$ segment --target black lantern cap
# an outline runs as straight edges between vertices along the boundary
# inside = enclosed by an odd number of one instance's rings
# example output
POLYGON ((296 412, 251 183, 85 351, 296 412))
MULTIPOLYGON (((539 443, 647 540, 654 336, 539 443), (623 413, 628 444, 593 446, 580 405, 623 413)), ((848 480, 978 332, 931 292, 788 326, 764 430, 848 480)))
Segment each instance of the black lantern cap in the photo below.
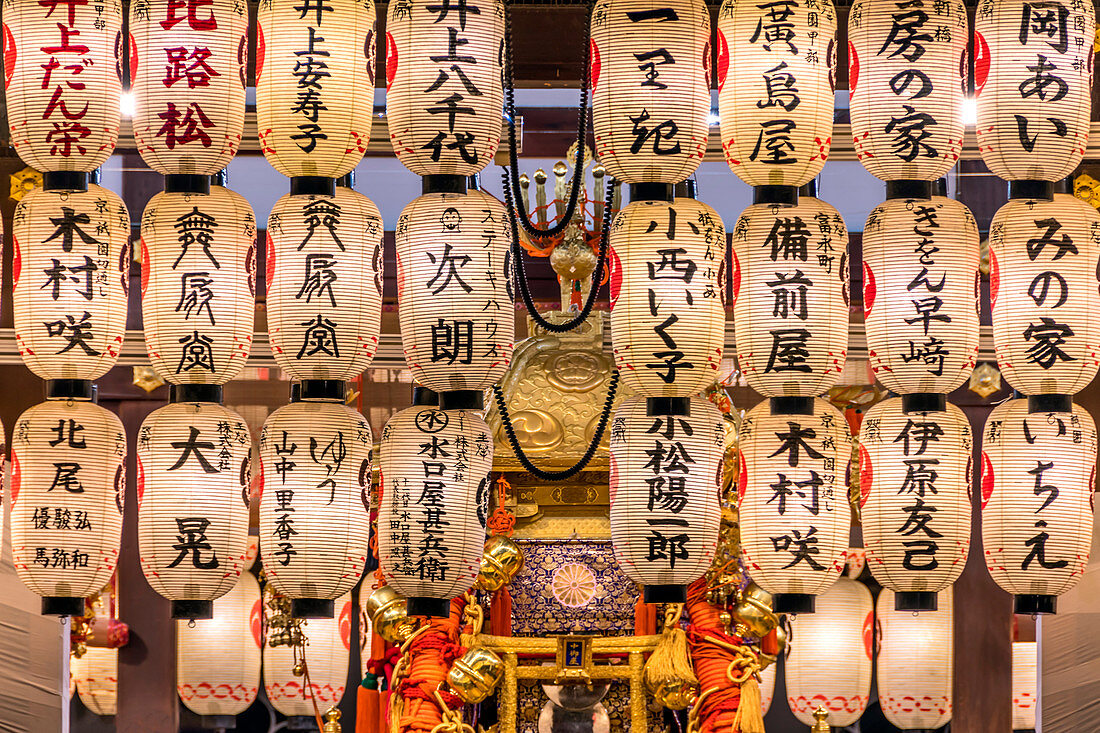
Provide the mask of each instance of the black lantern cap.
POLYGON ((659 201, 672 202, 675 197, 675 188, 674 184, 647 182, 629 184, 629 192, 631 202, 640 201, 659 201))
POLYGON ((1009 181, 1009 199, 1024 199, 1053 200, 1054 187, 1052 182, 1039 180, 1027 179, 1009 181))
POLYGON ((1073 400, 1072 395, 1066 394, 1040 394, 1028 396, 1028 410, 1029 414, 1057 412, 1072 412, 1073 408, 1073 400))
POLYGON ((291 614, 294 618, 305 619, 330 619, 334 617, 334 601, 330 599, 308 598, 295 598, 291 600, 291 614))
POLYGON ((663 603, 682 603, 686 602, 686 586, 682 585, 664 584, 659 585, 646 585, 643 589, 643 601, 648 604, 663 603))
POLYGON ((1018 614, 1033 615, 1052 615, 1056 614, 1056 603, 1057 597, 1052 595, 1024 594, 1014 596, 1014 612, 1018 614))
POLYGON ((813 198, 817 197, 817 179, 811 179, 811 180, 799 188, 799 196, 804 196, 813 198))
POLYGON ((450 599, 443 599, 431 597, 420 597, 415 596, 407 598, 407 616, 425 616, 439 618, 445 618, 449 616, 451 603, 450 599))
POLYGON ((807 613, 815 613, 815 596, 811 594, 791 593, 773 594, 773 609, 775 613, 786 613, 790 614, 807 613))
POLYGON ((918 591, 905 591, 895 593, 895 611, 910 611, 914 612, 933 611, 938 611, 938 596, 936 592, 918 591))
POLYGON ((198 194, 205 195, 210 193, 211 177, 206 175, 186 174, 170 174, 164 176, 164 191, 168 193, 198 194))
POLYGON ((698 185, 696 179, 688 179, 675 185, 675 198, 685 198, 694 200, 698 198, 698 185))
POLYGON ((43 173, 42 190, 47 191, 86 191, 88 187, 88 173, 73 171, 48 171, 43 173))
POLYGON ((342 403, 346 401, 347 391, 347 383, 340 380, 326 380, 306 379, 299 382, 299 401, 313 401, 336 402, 342 403))
POLYGON ((932 182, 912 179, 901 179, 886 182, 886 196, 887 200, 896 199, 929 199, 932 195, 932 182))
POLYGON ((53 596, 44 596, 41 601, 41 615, 64 616, 83 616, 85 612, 85 599, 81 597, 53 596))
POLYGON ((199 718, 200 728, 204 730, 217 731, 236 730, 237 727, 235 715, 201 715, 199 718))
POLYGON ((301 402, 301 385, 297 382, 291 382, 289 400, 292 403, 301 402))
POLYGON ((753 186, 753 204, 771 204, 785 206, 793 206, 798 204, 798 188, 793 186, 777 185, 753 186))
POLYGON ((70 379, 51 379, 44 382, 46 400, 64 400, 93 401, 95 396, 94 384, 90 380, 70 379))
POLYGON ((931 393, 919 392, 917 393, 904 394, 901 396, 903 413, 907 414, 919 412, 944 412, 946 409, 946 395, 941 393, 931 393))
POLYGON ((205 600, 173 600, 171 603, 171 618, 175 620, 207 620, 213 618, 213 601, 205 600))
POLYGON ((484 393, 479 390, 452 390, 450 391, 444 391, 439 393, 439 407, 443 410, 479 410, 484 408, 484 393))
POLYGON ((304 195, 327 196, 335 196, 336 179, 327 177, 317 176, 297 176, 290 179, 290 191, 291 195, 304 195))
POLYGON ((480 178, 480 174, 475 174, 467 176, 467 190, 481 190, 480 178))
POLYGON ((772 416, 789 415, 814 415, 814 410, 813 397, 801 396, 780 396, 769 398, 770 406, 770 412, 772 416))
POLYGON ((945 176, 937 179, 933 182, 933 195, 943 197, 948 197, 948 186, 947 177, 945 176))
POLYGON ((218 186, 223 187, 227 186, 228 180, 228 168, 224 168, 211 176, 210 177, 210 182, 212 186, 218 186))
POLYGON ((223 400, 223 385, 207 384, 180 384, 170 386, 170 392, 169 399, 170 403, 216 403, 221 404, 223 400))
POLYGON ((440 402, 440 396, 438 392, 419 385, 413 386, 412 402, 413 406, 431 406, 438 407, 440 402))
POLYGON ((690 405, 691 405, 690 398, 686 397, 646 397, 646 413, 648 417, 663 416, 690 416, 691 412, 690 405))
POLYGON ((1061 194, 1072 195, 1073 191, 1073 185, 1072 176, 1053 182, 1052 187, 1052 193, 1057 194, 1061 194))
POLYGON ((422 194, 450 193, 451 194, 465 194, 467 191, 467 177, 458 175, 450 175, 436 174, 422 177, 422 194))
POLYGON ((355 182, 355 171, 353 170, 342 176, 335 179, 335 185, 338 187, 348 188, 350 189, 354 188, 355 182))

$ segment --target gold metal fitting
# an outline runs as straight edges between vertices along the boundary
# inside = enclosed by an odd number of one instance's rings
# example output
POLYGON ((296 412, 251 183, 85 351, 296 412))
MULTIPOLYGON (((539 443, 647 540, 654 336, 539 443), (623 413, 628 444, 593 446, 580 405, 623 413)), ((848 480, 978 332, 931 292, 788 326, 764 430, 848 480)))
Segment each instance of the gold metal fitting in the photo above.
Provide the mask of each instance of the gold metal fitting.
POLYGON ((693 706, 698 698, 698 685, 685 680, 675 680, 669 679, 652 692, 654 700, 662 706, 671 710, 683 710, 693 706))
POLYGON ((488 539, 485 545, 476 582, 476 586, 483 591, 492 592, 499 590, 509 583, 518 573, 522 568, 524 560, 522 550, 512 539, 504 535, 494 535, 488 539))
POLYGON ((829 713, 824 706, 819 706, 812 714, 815 720, 810 733, 831 733, 831 729, 828 721, 829 713))
POLYGON ((396 593, 391 587, 385 585, 371 592, 366 604, 366 612, 372 621, 374 631, 388 642, 401 644, 408 640, 418 629, 420 623, 407 615, 407 601, 396 593))
POLYGON ((342 733, 342 729, 339 721, 341 717, 341 712, 336 708, 331 708, 323 714, 324 722, 322 733, 342 733))
POLYGON ((740 602, 734 609, 734 613, 737 618, 736 633, 742 637, 747 636, 762 638, 778 625, 779 621, 778 617, 772 610, 772 596, 754 583, 750 583, 742 593, 740 602))
POLYGON ((447 677, 448 683, 457 695, 467 704, 476 704, 489 697, 500 682, 504 673, 504 663, 498 655, 486 648, 476 647, 468 650, 462 657, 455 661, 447 677))

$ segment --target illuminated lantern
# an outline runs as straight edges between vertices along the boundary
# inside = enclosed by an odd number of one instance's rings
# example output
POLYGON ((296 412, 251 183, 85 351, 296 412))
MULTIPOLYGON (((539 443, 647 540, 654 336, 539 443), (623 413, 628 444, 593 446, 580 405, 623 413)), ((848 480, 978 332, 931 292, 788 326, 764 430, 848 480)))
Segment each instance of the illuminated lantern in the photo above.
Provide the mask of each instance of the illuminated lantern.
POLYGON ((107 372, 119 357, 125 333, 131 254, 129 213, 117 194, 93 184, 84 191, 32 190, 17 204, 13 218, 13 315, 16 339, 23 361, 36 375, 48 380, 95 380, 107 372))
POLYGON ((870 173, 883 180, 934 180, 949 172, 961 155, 964 128, 961 111, 966 87, 967 12, 963 0, 947 0, 926 6, 913 7, 908 0, 856 0, 849 13, 848 46, 851 130, 857 158, 870 173))
POLYGON ((698 393, 718 380, 724 340, 725 233, 720 216, 707 204, 688 198, 677 198, 672 201, 633 201, 615 216, 610 235, 611 332, 615 360, 626 388, 646 397, 687 397, 698 393))
POLYGON ((265 646, 263 650, 263 677, 265 693, 275 709, 287 717, 304 716, 314 719, 316 709, 322 712, 338 705, 344 694, 350 659, 350 641, 353 607, 350 595, 346 594, 335 600, 339 613, 337 618, 311 619, 302 629, 308 644, 297 653, 304 657, 309 677, 309 689, 305 690, 305 676, 295 676, 293 671, 296 663, 295 650, 289 646, 265 646))
POLYGON ((820 705, 829 711, 829 725, 841 728, 855 724, 866 708, 870 693, 874 623, 872 594, 862 583, 843 577, 819 597, 816 613, 791 617, 791 647, 785 663, 786 689, 790 709, 803 724, 812 725, 814 721, 812 714, 820 705))
POLYGON ((259 442, 262 471, 262 493, 259 510, 260 551, 268 581, 277 591, 291 598, 294 616, 306 618, 332 618, 334 599, 350 591, 362 574, 368 549, 372 435, 369 425, 361 414, 343 405, 339 395, 322 395, 323 401, 311 401, 314 383, 304 382, 301 400, 274 411, 265 423, 259 442))
POLYGON ((25 164, 46 173, 47 184, 55 180, 83 181, 83 176, 50 176, 56 171, 88 173, 103 164, 113 152, 119 135, 120 115, 122 35, 122 1, 104 0, 95 3, 77 2, 16 2, 5 5, 3 16, 4 97, 11 144, 25 164))
POLYGON ((1012 198, 995 214, 990 227, 990 290, 994 344, 999 368, 1014 388, 1039 400, 1035 407, 1043 410, 1068 411, 1071 396, 1085 388, 1093 379, 1100 363, 1100 298, 1096 273, 1100 258, 1100 214, 1085 203, 1065 194, 1056 194, 1051 201, 1032 198, 1012 198))
POLYGON ((72 657, 70 661, 70 671, 81 703, 94 714, 101 716, 115 716, 117 711, 118 683, 118 648, 89 647, 81 657, 72 657))
POLYGON ((380 497, 378 545, 379 564, 390 587, 408 600, 408 615, 449 616, 450 601, 470 588, 477 576, 483 550, 489 497, 492 489, 491 473, 493 453, 493 437, 479 410, 442 410, 434 403, 437 397, 428 390, 418 389, 414 396, 414 406, 395 414, 383 429, 379 452, 380 497))
POLYGON ((776 409, 808 409, 808 398, 824 393, 838 381, 846 361, 849 316, 848 295, 847 230, 837 210, 820 199, 802 195, 795 206, 781 207, 755 203, 743 212, 733 233, 733 269, 734 325, 738 364, 749 385, 760 394, 778 399, 776 409))
POLYGON ((178 622, 176 630, 176 649, 177 691, 185 706, 197 714, 207 716, 234 716, 244 712, 256 698, 260 680, 262 634, 261 627, 262 605, 260 588, 255 576, 246 571, 230 591, 215 601, 213 618, 191 622, 178 622))
POLYGON ((950 586, 962 573, 968 555, 971 529, 972 435, 968 420, 959 408, 947 402, 940 411, 905 411, 903 398, 890 398, 878 403, 865 413, 860 427, 859 450, 860 499, 863 535, 869 567, 876 580, 896 593, 900 611, 935 611, 936 592, 950 586))
POLYGON ((819 174, 829 155, 834 112, 836 14, 832 0, 798 0, 778 6, 761 5, 759 0, 725 0, 718 15, 717 43, 720 131, 727 164, 742 180, 752 186, 802 186, 819 174))
POLYGON ((1029 642, 1013 641, 1012 649, 1012 730, 1035 730, 1038 686, 1037 674, 1038 660, 1038 649, 1037 642, 1029 642))
POLYGON ((721 486, 725 426, 720 411, 705 398, 642 399, 629 397, 614 411, 610 433, 610 459, 611 535, 617 562, 630 579, 644 586, 645 602, 682 602, 686 595, 686 586, 702 576, 712 564, 722 515, 718 500, 721 486))
POLYGON ((331 0, 307 5, 295 0, 274 0, 262 4, 258 11, 256 95, 257 126, 261 148, 271 165, 285 176, 337 178, 351 172, 367 149, 373 117, 376 52, 375 24, 376 16, 374 0, 331 0))
POLYGON ((774 663, 760 671, 760 689, 763 715, 767 715, 770 709, 774 696, 774 691, 778 664, 774 663))
POLYGON ((922 399, 938 402, 968 379, 976 363, 979 343, 978 287, 979 235, 975 220, 967 206, 944 196, 916 199, 903 196, 886 200, 871 212, 863 233, 863 309, 871 367, 878 380, 891 391, 904 395, 913 404, 922 399))
POLYGON ((937 729, 947 724, 952 716, 954 632, 953 615, 953 590, 949 587, 938 593, 937 609, 918 613, 896 610, 894 591, 885 588, 878 597, 876 609, 880 638, 877 662, 877 684, 880 704, 887 720, 896 727, 908 731, 937 729))
POLYGON ((92 403, 70 399, 48 401, 29 408, 19 418, 12 433, 11 534, 14 567, 22 583, 42 598, 42 614, 82 616, 84 612, 84 598, 102 590, 115 570, 120 549, 125 475, 126 438, 121 421, 112 413, 92 403))
POLYGON ((349 380, 357 377, 370 363, 378 347, 382 298, 383 220, 376 206, 367 198, 343 186, 335 188, 333 196, 285 195, 276 202, 267 224, 267 325, 273 353, 280 367, 295 379, 349 380))
POLYGON ((846 469, 851 453, 851 437, 844 416, 828 402, 813 398, 809 415, 774 415, 767 402, 760 403, 743 418, 739 433, 740 463, 738 490, 742 560, 755 583, 775 596, 775 612, 813 612, 813 596, 822 593, 834 583, 844 568, 850 533, 850 511, 847 500, 846 469))
POLYGON ((1082 160, 1089 137, 1094 44, 1096 28, 1093 4, 1056 1, 1044 4, 1017 0, 985 0, 978 4, 974 28, 977 140, 982 159, 993 174, 1009 180, 1057 181, 1071 174, 1082 160))
POLYGON ((153 412, 143 422, 137 437, 138 535, 141 567, 153 591, 172 601, 172 618, 212 618, 213 600, 232 590, 247 565, 251 437, 246 424, 238 414, 214 402, 192 401, 177 388, 173 388, 172 403, 153 412))
POLYGON ((592 9, 590 57, 592 96, 592 121, 596 155, 612 177, 627 184, 650 183, 676 184, 690 177, 705 155, 709 131, 707 118, 711 108, 709 76, 711 51, 710 40, 710 14, 703 0, 676 0, 664 1, 598 0, 592 9))
POLYGON ((438 174, 464 176, 475 174, 493 161, 502 131, 504 34, 504 0, 488 0, 475 4, 447 5, 428 0, 411 0, 389 5, 386 26, 386 117, 393 150, 398 159, 412 172, 422 176, 438 174))
POLYGON ((141 223, 142 269, 142 307, 145 341, 153 367, 161 377, 173 384, 223 385, 237 375, 247 360, 252 341, 254 312, 256 227, 252 209, 241 195, 219 186, 210 186, 207 193, 178 193, 167 191, 155 195, 145 208, 141 223))
POLYGON ((1093 520, 1092 501, 1098 437, 1093 419, 1083 407, 1073 404, 1071 412, 1029 413, 1028 400, 1016 399, 999 404, 986 419, 982 448, 982 539, 987 567, 994 581, 1007 592, 1015 594, 1016 613, 1055 613, 1056 597, 1078 585, 1090 556, 1093 520))
POLYGON ((245 113, 246 70, 248 57, 248 5, 237 0, 133 0, 129 15, 131 83, 134 102, 133 131, 138 152, 151 168, 165 175, 212 175, 223 169, 236 153, 242 138, 245 113))
POLYGON ((486 196, 461 193, 427 193, 412 201, 401 213, 396 231, 398 314, 406 361, 416 382, 441 394, 442 408, 481 408, 482 391, 501 380, 510 362, 513 348, 514 322, 510 280, 511 265, 509 251, 511 239, 504 205, 486 196))

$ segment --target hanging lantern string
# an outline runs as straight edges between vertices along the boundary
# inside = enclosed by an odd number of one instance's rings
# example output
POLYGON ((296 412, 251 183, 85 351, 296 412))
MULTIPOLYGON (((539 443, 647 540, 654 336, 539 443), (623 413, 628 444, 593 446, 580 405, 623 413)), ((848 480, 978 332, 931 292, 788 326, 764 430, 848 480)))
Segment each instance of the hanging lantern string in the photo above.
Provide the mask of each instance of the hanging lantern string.
POLYGON ((499 385, 494 385, 493 389, 498 409, 508 441, 515 455, 526 470, 542 480, 553 481, 561 481, 571 478, 585 468, 593 457, 604 434, 616 394, 619 378, 618 370, 612 372, 606 399, 594 434, 584 455, 570 468, 554 471, 545 470, 536 466, 524 452, 520 445, 510 418, 503 393, 499 385))
POLYGON ((592 0, 585 3, 587 17, 582 59, 576 152, 569 196, 565 210, 559 222, 546 229, 539 229, 530 220, 530 215, 522 198, 518 162, 514 89, 514 65, 512 35, 511 10, 506 11, 504 32, 505 52, 504 80, 505 110, 508 129, 509 163, 505 174, 504 188, 510 216, 518 220, 530 236, 537 238, 546 238, 563 233, 572 220, 578 201, 581 181, 584 174, 584 159, 586 134, 589 120, 590 62, 590 47, 592 12, 592 0))
MULTIPOLYGON (((585 322, 592 311, 598 291, 603 280, 608 250, 609 232, 614 194, 614 179, 608 178, 603 213, 600 226, 600 239, 597 264, 592 276, 592 284, 581 311, 574 318, 562 323, 554 323, 545 319, 537 310, 532 297, 525 269, 517 222, 517 215, 512 207, 513 201, 512 193, 506 181, 504 187, 505 200, 510 212, 509 216, 512 240, 511 253, 515 266, 515 272, 523 302, 534 322, 541 328, 551 333, 563 333, 573 330, 585 322)), ((564 216, 562 221, 569 221, 564 216)))

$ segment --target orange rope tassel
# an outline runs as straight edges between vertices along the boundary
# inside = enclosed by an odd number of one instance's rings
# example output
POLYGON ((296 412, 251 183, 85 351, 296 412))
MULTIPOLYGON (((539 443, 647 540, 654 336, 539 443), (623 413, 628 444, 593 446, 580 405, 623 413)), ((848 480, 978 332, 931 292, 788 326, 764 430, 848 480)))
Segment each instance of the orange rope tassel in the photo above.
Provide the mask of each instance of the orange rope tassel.
POLYGON ((635 605, 635 635, 639 636, 652 635, 656 634, 656 604, 645 604, 643 596, 640 595, 635 605))
POLYGON ((357 695, 356 720, 355 733, 379 733, 379 717, 378 713, 379 703, 379 695, 377 689, 369 689, 359 685, 357 695))
POLYGON ((497 636, 511 636, 512 599, 507 585, 496 592, 493 596, 490 615, 490 634, 497 636))
MULTIPOLYGON (((401 713, 397 728, 402 733, 429 733, 442 722, 442 714, 436 702, 436 696, 454 661, 465 652, 458 642, 465 601, 462 597, 451 600, 450 616, 445 619, 431 619, 429 630, 419 634, 409 645, 409 656, 410 662, 407 677, 400 682, 394 693, 402 699, 401 713)), ((448 691, 441 691, 441 697, 449 709, 457 709, 463 704, 460 698, 448 691)))
POLYGON ((706 601, 706 579, 699 579, 688 587, 686 607, 692 622, 687 631, 690 652, 703 699, 698 715, 701 733, 729 733, 740 730, 735 728, 741 695, 740 686, 731 682, 727 676, 727 670, 736 655, 723 645, 738 646, 742 643, 739 637, 726 634, 719 617, 720 611, 706 601))

